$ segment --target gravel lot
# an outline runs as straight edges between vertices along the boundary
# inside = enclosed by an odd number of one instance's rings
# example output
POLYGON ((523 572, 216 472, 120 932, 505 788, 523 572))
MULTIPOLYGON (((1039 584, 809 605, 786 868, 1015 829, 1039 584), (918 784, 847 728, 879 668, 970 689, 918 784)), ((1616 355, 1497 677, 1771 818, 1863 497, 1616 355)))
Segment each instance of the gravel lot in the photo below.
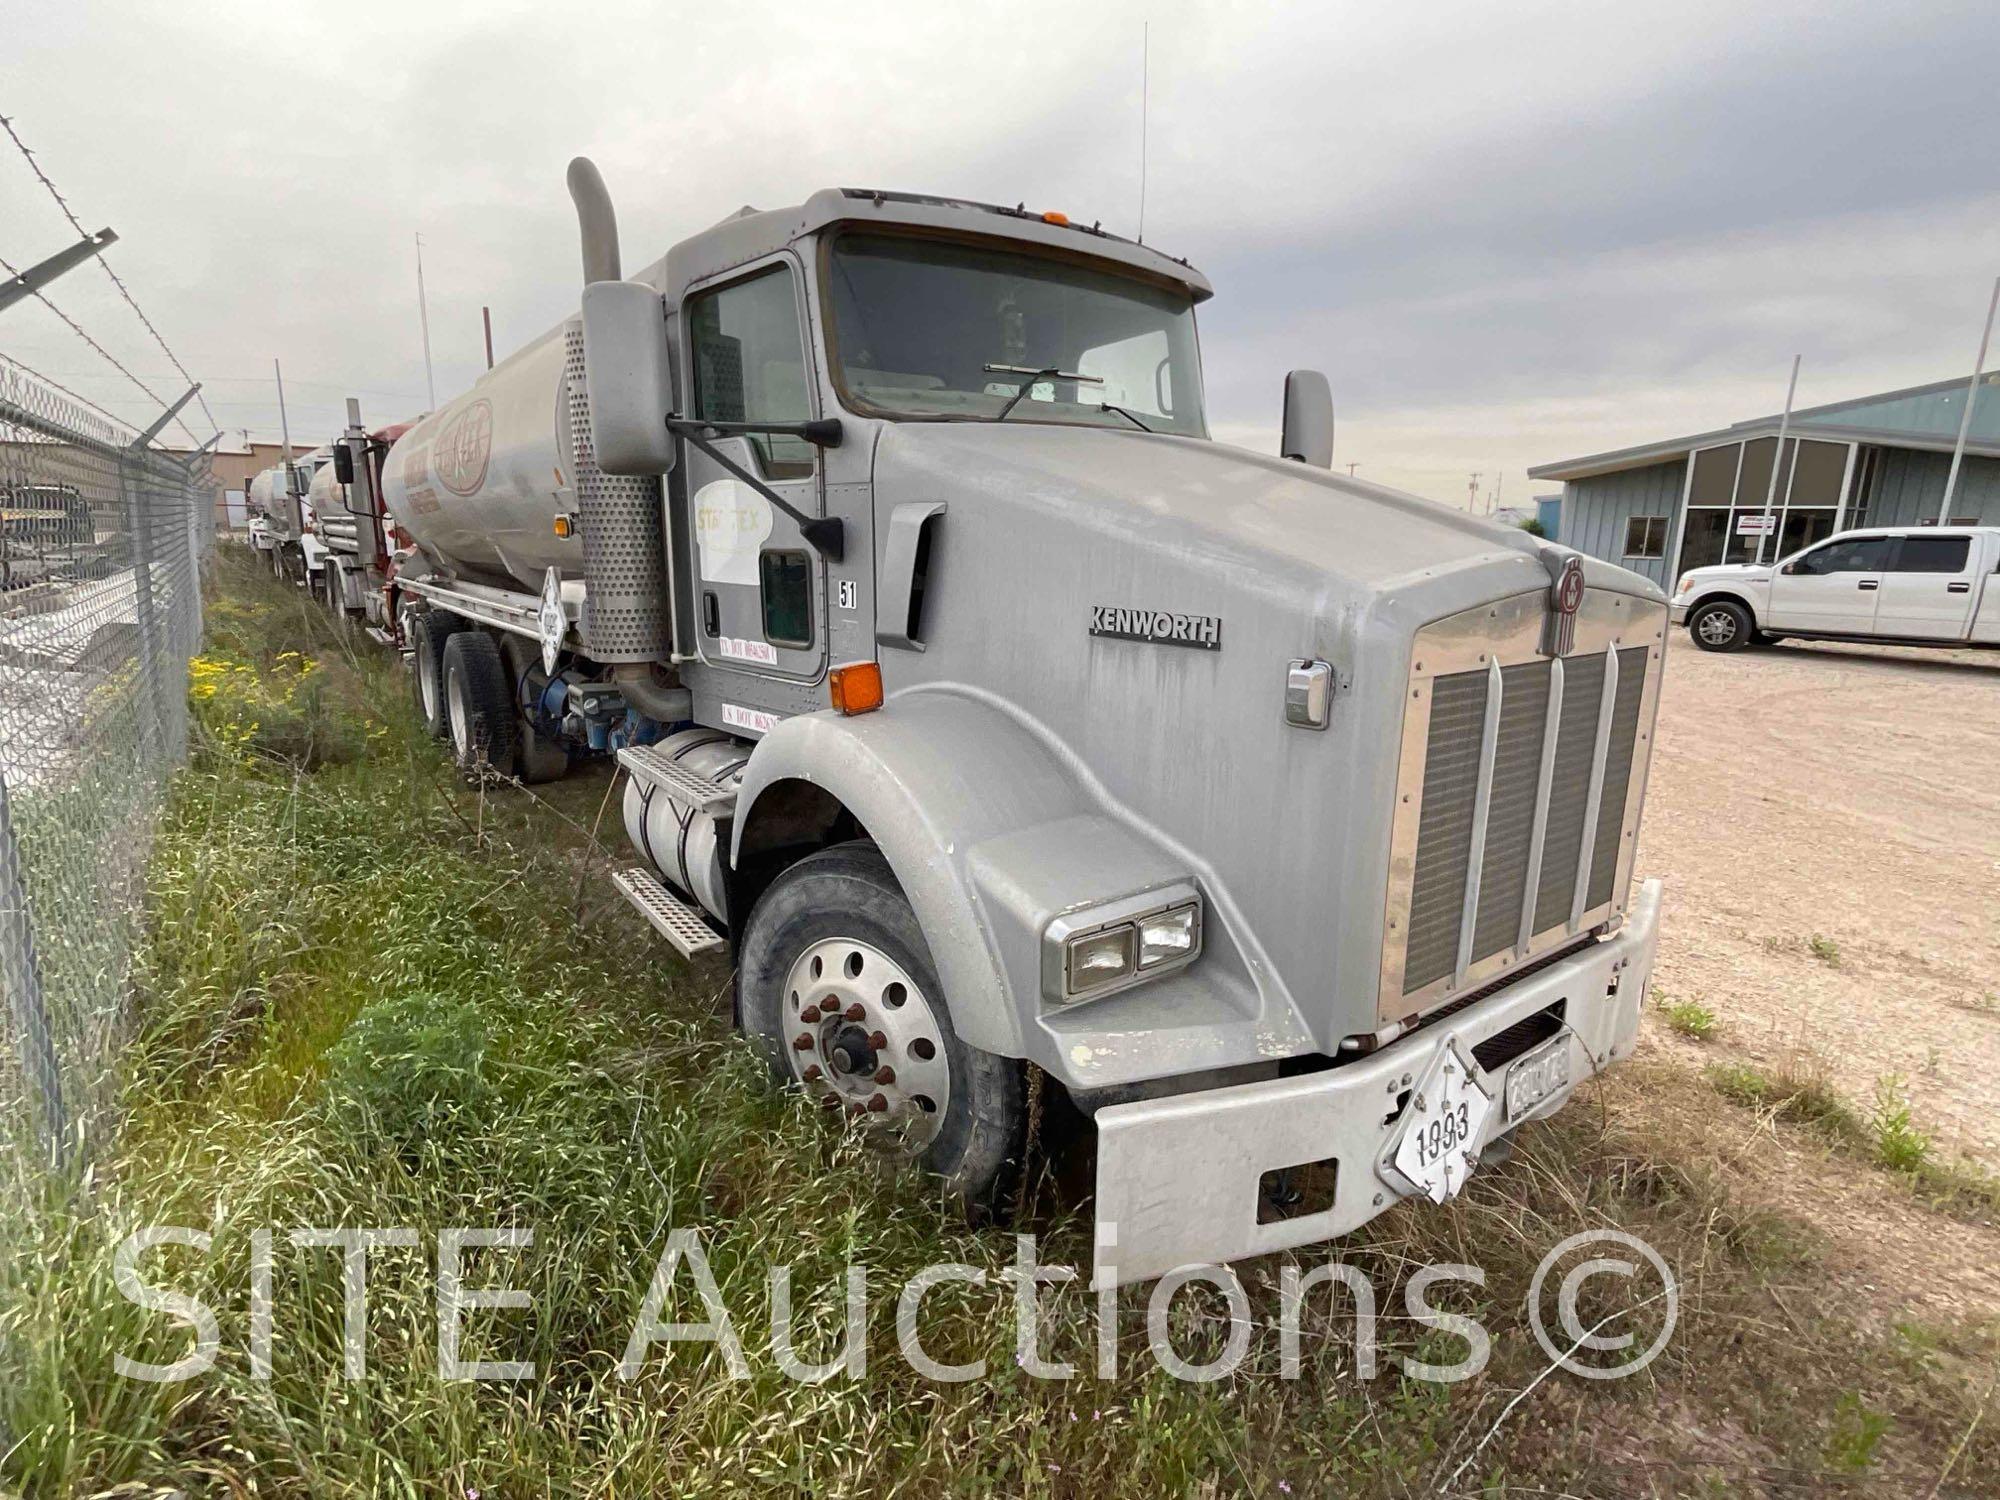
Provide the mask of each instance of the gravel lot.
POLYGON ((2000 653, 1792 644, 1728 655, 1704 653, 1673 631, 1637 872, 1665 877, 1666 894, 1656 991, 1672 999, 1699 999, 1721 1018, 1717 1039, 1699 1049, 1650 1023, 1655 1042, 1690 1056, 1743 1058, 1769 1068, 1818 1066, 1841 1093, 1865 1111, 1883 1077, 1900 1077, 1917 1118, 1943 1149, 2000 1169, 2000 653))

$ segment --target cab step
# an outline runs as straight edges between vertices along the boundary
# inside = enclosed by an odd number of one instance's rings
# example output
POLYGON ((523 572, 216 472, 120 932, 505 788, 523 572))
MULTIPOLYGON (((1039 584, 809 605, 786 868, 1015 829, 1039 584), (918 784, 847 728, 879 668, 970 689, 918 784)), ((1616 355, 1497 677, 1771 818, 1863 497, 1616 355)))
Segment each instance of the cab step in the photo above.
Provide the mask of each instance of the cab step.
POLYGON ((388 631, 380 626, 370 625, 365 628, 366 634, 379 644, 396 650, 397 644, 395 637, 388 631))
POLYGON ((726 940, 709 926, 703 914, 695 907, 680 900, 649 870, 639 865, 613 871, 611 879, 614 886, 626 899, 683 958, 691 958, 723 948, 726 940))
POLYGON ((733 786, 721 785, 694 773, 653 745, 623 747, 617 753, 617 760, 634 778, 663 791, 675 802, 716 819, 733 816, 737 794, 733 786))

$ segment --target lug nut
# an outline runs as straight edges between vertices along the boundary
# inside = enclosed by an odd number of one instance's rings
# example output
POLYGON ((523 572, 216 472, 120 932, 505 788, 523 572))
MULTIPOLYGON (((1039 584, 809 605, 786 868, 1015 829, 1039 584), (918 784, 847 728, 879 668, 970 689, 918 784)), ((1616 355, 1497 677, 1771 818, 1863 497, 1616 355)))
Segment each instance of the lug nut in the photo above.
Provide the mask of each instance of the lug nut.
POLYGON ((838 1110, 841 1106, 841 1099, 835 1094, 830 1093, 822 1096, 821 1103, 823 1109, 838 1110))
POLYGON ((803 1079, 808 1083, 820 1080, 823 1075, 819 1065, 815 1063, 808 1066, 803 1073, 803 1079))
POLYGON ((876 1093, 867 1101, 866 1110, 871 1113, 882 1113, 888 1109, 888 1101, 882 1093, 876 1093))
POLYGON ((893 1067, 885 1064, 878 1069, 872 1080, 879 1084, 886 1085, 893 1084, 895 1080, 895 1075, 893 1067))
POLYGON ((821 1013, 817 1005, 810 1005, 801 1013, 801 1020, 808 1024, 815 1024, 821 1020, 821 1013))
POLYGON ((859 1103, 854 1103, 849 1108, 850 1115, 857 1117, 861 1116, 864 1112, 864 1106, 859 1103))
POLYGON ((844 1013, 845 1019, 856 1022, 861 1021, 866 1014, 863 1005, 858 1001, 851 1004, 844 1013))
POLYGON ((871 1049, 878 1051, 885 1050, 888 1046, 888 1039, 885 1033, 878 1030, 870 1033, 869 1042, 871 1049))
POLYGON ((814 1039, 810 1033, 802 1032, 794 1039, 793 1046, 794 1050, 802 1052, 812 1050, 815 1044, 814 1039))

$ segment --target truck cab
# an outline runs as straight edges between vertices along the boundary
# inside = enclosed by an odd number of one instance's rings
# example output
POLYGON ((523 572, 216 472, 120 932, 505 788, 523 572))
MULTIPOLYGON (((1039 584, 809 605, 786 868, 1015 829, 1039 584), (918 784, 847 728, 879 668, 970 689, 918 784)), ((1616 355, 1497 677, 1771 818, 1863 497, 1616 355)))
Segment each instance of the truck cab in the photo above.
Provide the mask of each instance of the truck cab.
POLYGON ((1686 624, 1695 643, 1707 651, 1734 651, 1760 640, 1786 637, 1942 646, 2000 646, 2000 588, 1992 582, 2000 566, 2000 527, 1926 526, 1845 531, 1769 565, 1728 565, 1694 569, 1680 577, 1670 604, 1673 624, 1686 624))
POLYGON ((1332 417, 1323 376, 1292 372, 1280 455, 1214 442, 1204 413, 1195 310, 1212 289, 1186 262, 1055 214, 866 189, 826 189, 794 209, 736 214, 623 280, 610 207, 593 170, 574 170, 587 279, 580 314, 403 436, 385 465, 389 510, 416 544, 405 565, 419 708, 467 759, 562 741, 562 754, 616 753, 636 857, 617 885, 676 950, 733 952, 738 1022, 763 1045, 775 1075, 941 1174, 975 1211, 1004 1204, 1041 1090, 1060 1087, 1097 1126, 1099 1266, 1124 1281, 1347 1233, 1401 1196, 1455 1193, 1485 1148, 1630 1051, 1654 950, 1658 889, 1631 878, 1668 624, 1661 591, 1639 576, 1396 490, 1329 473, 1332 417))

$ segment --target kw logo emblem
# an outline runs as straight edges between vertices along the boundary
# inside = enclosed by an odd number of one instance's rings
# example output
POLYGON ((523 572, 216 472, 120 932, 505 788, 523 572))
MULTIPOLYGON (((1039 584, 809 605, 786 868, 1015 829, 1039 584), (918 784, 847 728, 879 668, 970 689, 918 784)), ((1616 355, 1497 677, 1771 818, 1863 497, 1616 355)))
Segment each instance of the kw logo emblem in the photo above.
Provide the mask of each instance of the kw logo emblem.
POLYGON ((1540 649, 1543 655, 1558 657, 1569 655, 1574 647, 1577 616, 1585 594, 1585 582, 1580 558, 1574 554, 1563 556, 1558 566, 1553 558, 1544 558, 1553 575, 1540 649))

